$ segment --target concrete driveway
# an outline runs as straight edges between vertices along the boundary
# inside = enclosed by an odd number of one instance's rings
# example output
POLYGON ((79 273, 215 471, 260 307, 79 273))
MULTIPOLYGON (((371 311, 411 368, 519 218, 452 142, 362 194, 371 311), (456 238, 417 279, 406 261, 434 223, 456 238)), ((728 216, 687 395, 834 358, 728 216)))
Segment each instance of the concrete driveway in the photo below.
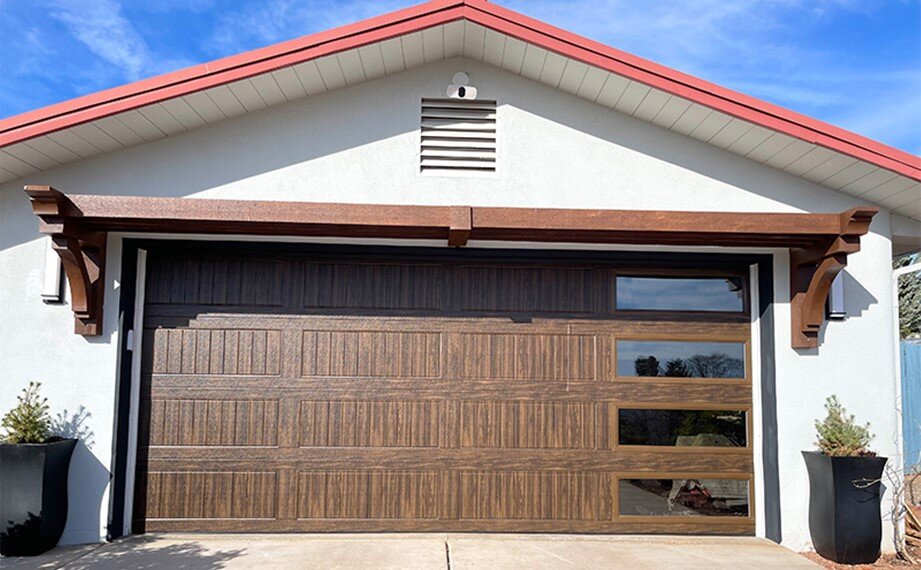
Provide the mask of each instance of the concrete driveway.
POLYGON ((0 565, 5 570, 33 568, 96 569, 127 569, 310 568, 436 569, 459 570, 465 569, 616 568, 746 569, 777 569, 818 568, 814 564, 790 551, 763 539, 723 537, 665 537, 639 536, 447 534, 260 535, 256 534, 224 535, 180 534, 169 533, 138 536, 102 545, 63 547, 36 558, 3 558, 0 565))

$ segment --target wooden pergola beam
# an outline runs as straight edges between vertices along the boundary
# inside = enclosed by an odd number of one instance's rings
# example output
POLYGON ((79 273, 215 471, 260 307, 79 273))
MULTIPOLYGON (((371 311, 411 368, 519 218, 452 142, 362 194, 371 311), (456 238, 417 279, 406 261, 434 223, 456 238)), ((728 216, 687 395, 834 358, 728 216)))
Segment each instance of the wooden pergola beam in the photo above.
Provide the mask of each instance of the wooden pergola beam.
POLYGON ((791 252, 791 299, 794 348, 816 348, 830 284, 845 265, 847 256, 859 251, 859 238, 866 233, 877 208, 867 206, 832 214, 599 210, 442 206, 411 206, 80 195, 66 195, 48 186, 26 186, 35 213, 41 220, 41 231, 51 235, 68 271, 79 334, 100 334, 106 232, 124 232, 422 239, 445 240, 448 245, 460 247, 473 240, 684 246, 759 247, 786 248, 791 252))

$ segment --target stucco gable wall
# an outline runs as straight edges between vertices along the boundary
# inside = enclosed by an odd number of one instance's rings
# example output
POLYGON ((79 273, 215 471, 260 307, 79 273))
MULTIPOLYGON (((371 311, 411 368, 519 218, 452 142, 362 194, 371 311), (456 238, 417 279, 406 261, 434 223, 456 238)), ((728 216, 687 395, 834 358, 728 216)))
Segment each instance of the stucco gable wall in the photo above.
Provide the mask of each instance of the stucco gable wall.
MULTIPOLYGON (((66 408, 71 414, 82 405, 91 414, 84 426, 93 432, 93 448, 78 450, 71 485, 73 504, 65 541, 88 541, 104 533, 107 505, 103 494, 110 465, 116 364, 119 238, 110 239, 105 335, 89 339, 73 335, 70 307, 42 304, 40 296, 44 248, 21 185, 50 184, 63 191, 75 193, 402 204, 456 204, 547 207, 804 212, 838 212, 861 202, 681 135, 672 133, 485 65, 452 60, 314 98, 292 102, 150 144, 74 164, 0 187, 0 379, 0 409, 11 407, 19 388, 31 379, 42 381, 56 414, 66 408), (419 174, 418 162, 420 97, 440 97, 452 74, 465 69, 482 97, 498 100, 498 171, 494 176, 448 177, 419 174)), ((807 545, 805 474, 799 452, 813 443, 812 423, 828 394, 836 393, 851 410, 872 423, 881 451, 894 455, 897 430, 889 272, 889 213, 879 213, 848 268, 848 302, 856 317, 829 325, 818 353, 800 353, 790 348, 786 255, 780 252, 775 261, 778 428, 785 544, 797 549, 807 545)))

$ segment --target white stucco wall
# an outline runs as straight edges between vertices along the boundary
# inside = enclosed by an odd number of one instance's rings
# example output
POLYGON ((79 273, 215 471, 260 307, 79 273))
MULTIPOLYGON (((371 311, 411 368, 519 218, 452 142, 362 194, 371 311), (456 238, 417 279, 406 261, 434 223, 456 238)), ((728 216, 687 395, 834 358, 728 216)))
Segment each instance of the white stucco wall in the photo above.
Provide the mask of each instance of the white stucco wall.
MULTIPOLYGON (((10 408, 19 389, 30 380, 42 381, 55 413, 84 406, 89 414, 83 426, 92 432, 92 445, 77 450, 70 485, 72 501, 65 542, 93 541, 105 534, 108 471, 111 465, 117 335, 115 323, 121 240, 110 237, 105 329, 102 337, 84 338, 73 334, 70 307, 43 304, 40 299, 44 249, 22 185, 49 184, 70 193, 407 204, 456 204, 546 207, 799 212, 837 212, 859 204, 857 200, 543 86, 482 65, 455 59, 318 97, 289 103, 184 134, 9 183, 0 188, 0 409, 10 408), (497 175, 473 178, 420 175, 418 171, 419 98, 441 95, 453 72, 466 69, 482 97, 498 99, 499 158, 497 175)), ((813 420, 821 415, 824 399, 833 392, 878 434, 874 443, 883 454, 896 457, 898 429, 891 312, 889 212, 877 215, 859 253, 849 258, 847 299, 853 318, 828 325, 819 351, 796 351, 791 348, 787 256, 775 256, 776 354, 783 543, 796 550, 808 547, 806 473, 799 451, 813 447, 813 420)))

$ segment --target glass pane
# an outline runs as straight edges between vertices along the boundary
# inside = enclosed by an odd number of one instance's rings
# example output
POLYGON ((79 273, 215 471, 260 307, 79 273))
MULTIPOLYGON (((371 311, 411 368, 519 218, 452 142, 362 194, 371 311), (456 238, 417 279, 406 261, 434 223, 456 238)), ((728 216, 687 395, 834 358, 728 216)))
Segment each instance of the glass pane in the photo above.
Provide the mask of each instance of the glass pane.
POLYGON ((621 408, 619 412, 618 428, 619 444, 624 445, 688 446, 729 447, 745 447, 747 439, 746 413, 742 411, 634 409, 621 408))
POLYGON ((749 515, 749 494, 748 481, 724 479, 622 479, 619 483, 619 514, 624 515, 657 516, 735 516, 744 517, 749 515))
POLYGON ((616 306, 618 310, 703 311, 719 311, 740 312, 744 311, 743 279, 739 277, 728 278, 710 277, 691 278, 675 277, 642 277, 616 276, 616 306))
POLYGON ((653 341, 618 340, 616 344, 617 356, 617 372, 618 376, 720 378, 745 378, 745 345, 740 342, 653 341))

